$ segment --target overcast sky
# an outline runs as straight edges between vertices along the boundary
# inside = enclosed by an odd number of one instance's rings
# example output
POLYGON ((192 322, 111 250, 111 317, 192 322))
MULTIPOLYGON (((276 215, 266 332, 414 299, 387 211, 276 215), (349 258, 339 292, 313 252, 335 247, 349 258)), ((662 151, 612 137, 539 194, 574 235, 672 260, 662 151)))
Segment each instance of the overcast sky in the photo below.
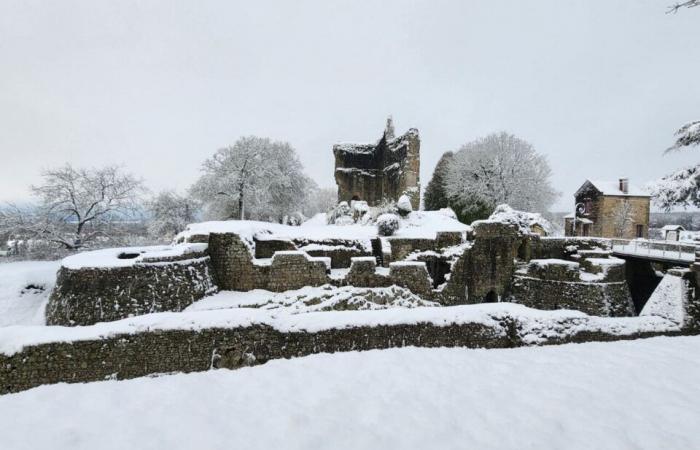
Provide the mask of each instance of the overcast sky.
POLYGON ((527 140, 549 157, 555 187, 563 193, 554 210, 571 209, 573 191, 587 178, 615 179, 622 174, 638 185, 700 160, 698 150, 663 157, 677 127, 700 116, 700 8, 665 15, 670 0, 490 1, 213 1, 0 1, 0 200, 28 199, 28 185, 38 182, 41 169, 69 162, 80 167, 118 163, 143 177, 151 190, 174 188, 183 192, 197 178, 202 160, 240 136, 253 134, 291 142, 309 173, 321 186, 334 186, 332 144, 341 141, 371 141, 380 137, 387 114, 393 115, 398 134, 414 126, 421 131, 421 181, 425 187, 441 153, 496 130, 507 130, 527 140))

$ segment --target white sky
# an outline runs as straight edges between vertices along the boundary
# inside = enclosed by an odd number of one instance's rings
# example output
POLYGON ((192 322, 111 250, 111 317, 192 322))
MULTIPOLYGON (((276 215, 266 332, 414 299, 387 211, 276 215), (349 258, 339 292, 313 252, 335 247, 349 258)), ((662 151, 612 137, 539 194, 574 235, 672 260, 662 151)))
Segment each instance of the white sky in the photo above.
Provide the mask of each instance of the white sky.
POLYGON ((700 160, 697 150, 663 157, 662 151, 673 142, 672 133, 685 122, 700 118, 700 8, 665 15, 670 0, 414 1, 132 1, 0 1, 0 200, 28 199, 28 185, 39 181, 40 169, 69 162, 80 167, 119 163, 143 177, 151 189, 175 188, 183 192, 196 178, 202 161, 219 148, 249 133, 289 141, 298 151, 307 171, 320 185, 334 186, 332 144, 339 141, 371 141, 379 137, 387 115, 393 114, 398 133, 417 126, 422 136, 422 184, 426 185, 440 155, 489 132, 505 129, 527 140, 548 157, 554 173, 553 182, 562 195, 554 210, 570 209, 572 194, 586 178, 615 179, 622 174, 638 185, 700 160))

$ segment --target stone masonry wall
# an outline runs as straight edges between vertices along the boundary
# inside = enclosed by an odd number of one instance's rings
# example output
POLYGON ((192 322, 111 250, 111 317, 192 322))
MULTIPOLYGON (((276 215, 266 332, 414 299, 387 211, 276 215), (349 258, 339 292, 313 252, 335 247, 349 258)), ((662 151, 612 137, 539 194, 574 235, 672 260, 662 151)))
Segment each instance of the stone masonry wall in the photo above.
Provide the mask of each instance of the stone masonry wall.
POLYGON ((512 290, 509 301, 533 308, 546 310, 565 309, 572 309, 581 311, 591 315, 606 317, 629 317, 635 315, 630 293, 626 282, 596 283, 546 280, 516 275, 513 280, 512 290))
POLYGON ((540 339, 533 341, 520 334, 522 326, 516 317, 504 317, 499 321, 487 325, 479 322, 438 326, 425 323, 388 325, 372 327, 362 326, 313 332, 281 332, 269 326, 258 325, 236 328, 208 328, 193 330, 156 330, 133 334, 115 335, 99 339, 68 342, 58 342, 29 346, 10 356, 0 354, 0 394, 16 392, 49 383, 98 381, 109 379, 127 379, 161 373, 206 371, 221 368, 235 369, 246 366, 261 364, 273 359, 298 357, 318 353, 331 353, 343 351, 358 351, 408 346, 433 347, 504 348, 528 345, 559 344, 572 342, 607 341, 664 335, 679 335, 682 331, 640 331, 616 334, 585 327, 579 319, 567 319, 551 326, 568 332, 553 333, 542 330, 540 339))
POLYGON ((111 321, 133 316, 165 311, 181 311, 195 301, 216 291, 216 286, 212 277, 212 270, 209 257, 203 256, 195 260, 176 262, 159 262, 151 264, 138 264, 128 267, 70 269, 63 267, 59 270, 56 286, 52 292, 46 310, 47 325, 90 325, 98 322, 111 321))
POLYGON ((330 270, 330 258, 318 258, 310 257, 305 253, 298 251, 290 251, 286 252, 278 252, 273 256, 269 274, 268 289, 275 292, 298 289, 307 286, 320 286, 330 282, 327 272, 330 270))

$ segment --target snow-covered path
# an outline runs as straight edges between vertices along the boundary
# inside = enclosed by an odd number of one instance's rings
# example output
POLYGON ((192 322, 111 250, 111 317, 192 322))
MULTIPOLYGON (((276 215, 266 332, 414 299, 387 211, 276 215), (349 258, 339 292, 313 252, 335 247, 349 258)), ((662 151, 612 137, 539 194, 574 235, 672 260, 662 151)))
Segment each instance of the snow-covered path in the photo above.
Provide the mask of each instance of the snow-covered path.
POLYGON ((577 344, 553 347, 503 350, 421 349, 411 348, 314 356, 233 371, 221 370, 203 373, 75 385, 45 386, 21 393, 0 397, 0 449, 122 449, 341 448, 417 448, 617 449, 636 448, 660 449, 700 447, 700 384, 699 337, 661 338, 624 342, 577 344))

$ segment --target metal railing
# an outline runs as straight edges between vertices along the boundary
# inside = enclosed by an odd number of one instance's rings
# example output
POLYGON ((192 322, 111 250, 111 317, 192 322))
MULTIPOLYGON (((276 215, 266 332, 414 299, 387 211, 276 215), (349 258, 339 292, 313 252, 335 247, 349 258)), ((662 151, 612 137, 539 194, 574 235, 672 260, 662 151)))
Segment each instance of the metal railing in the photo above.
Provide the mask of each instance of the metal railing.
POLYGON ((650 258, 675 259, 685 261, 694 261, 696 256, 696 252, 700 250, 696 244, 685 242, 659 240, 639 239, 620 239, 615 238, 610 239, 612 251, 625 254, 643 256, 650 258))

